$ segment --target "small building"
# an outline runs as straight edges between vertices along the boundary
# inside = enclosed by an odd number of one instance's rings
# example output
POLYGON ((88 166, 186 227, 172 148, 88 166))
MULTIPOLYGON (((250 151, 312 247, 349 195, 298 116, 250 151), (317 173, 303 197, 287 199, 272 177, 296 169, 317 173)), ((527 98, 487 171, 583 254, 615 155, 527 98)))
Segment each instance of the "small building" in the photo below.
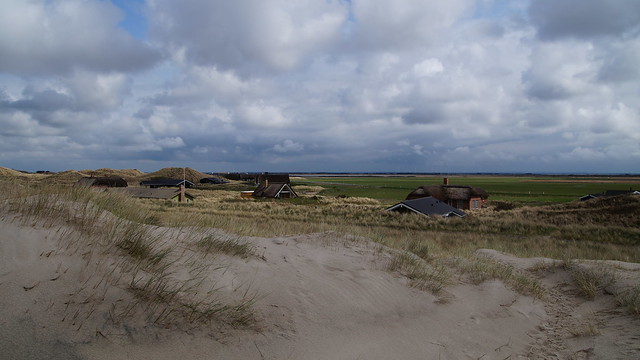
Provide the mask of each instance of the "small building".
POLYGON ((579 198, 581 202, 582 201, 585 201, 590 200, 595 198, 606 197, 622 196, 627 195, 640 195, 640 191, 634 190, 631 188, 628 190, 607 190, 603 193, 588 194, 583 196, 579 198))
POLYGON ((602 194, 596 193, 594 194, 588 194, 583 196, 578 199, 581 201, 585 201, 600 197, 602 196, 602 194))
POLYGON ((195 184, 187 180, 179 179, 154 179, 150 180, 145 180, 140 182, 140 186, 151 188, 175 187, 180 187, 182 184, 186 188, 191 188, 195 187, 195 184))
POLYGON ((448 179, 444 177, 444 183, 441 185, 427 185, 419 187, 407 196, 405 200, 411 200, 426 197, 433 197, 442 202, 458 209, 465 210, 479 209, 486 204, 489 196, 487 192, 480 188, 461 185, 450 185, 448 179))
POLYGON ((407 200, 405 200, 386 209, 385 211, 394 211, 404 213, 414 213, 429 216, 452 217, 465 217, 466 213, 443 202, 431 196, 407 200))
POLYGON ((184 192, 184 188, 175 189, 171 188, 155 188, 133 187, 128 188, 120 190, 126 194, 133 197, 147 199, 158 199, 167 200, 180 203, 191 203, 194 201, 194 197, 188 193, 184 192))
POLYGON ((127 187, 128 183, 122 178, 118 176, 112 176, 108 177, 84 177, 79 179, 74 185, 80 187, 97 187, 101 188, 114 187, 127 187))
POLYGON ((252 196, 255 197, 281 198, 294 198, 298 196, 288 183, 273 183, 267 180, 262 183, 253 191, 252 196))

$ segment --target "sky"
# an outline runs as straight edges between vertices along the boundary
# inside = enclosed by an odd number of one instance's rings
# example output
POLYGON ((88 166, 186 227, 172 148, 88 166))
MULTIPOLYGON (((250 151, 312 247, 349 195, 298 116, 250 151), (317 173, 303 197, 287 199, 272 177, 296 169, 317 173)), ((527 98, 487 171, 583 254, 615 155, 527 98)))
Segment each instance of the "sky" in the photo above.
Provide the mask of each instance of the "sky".
POLYGON ((208 172, 262 171, 279 172, 443 172, 640 173, 640 1, 630 0, 408 0, 390 1, 376 0, 0 0, 0 166, 29 171, 109 168, 154 171, 164 167, 189 167, 208 172))

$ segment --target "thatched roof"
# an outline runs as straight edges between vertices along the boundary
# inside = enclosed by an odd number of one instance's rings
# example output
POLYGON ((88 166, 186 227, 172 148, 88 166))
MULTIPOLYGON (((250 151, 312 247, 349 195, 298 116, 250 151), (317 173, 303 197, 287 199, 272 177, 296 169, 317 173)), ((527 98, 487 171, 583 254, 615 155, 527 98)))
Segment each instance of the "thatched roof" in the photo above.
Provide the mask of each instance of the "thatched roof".
POLYGON ((267 173, 263 174, 258 174, 255 179, 256 183, 261 184, 267 181, 270 183, 283 183, 290 184, 290 179, 289 174, 270 174, 267 173))
POLYGON ((424 185, 411 192, 405 199, 408 200, 431 196, 441 200, 441 201, 452 200, 468 200, 473 197, 479 197, 486 200, 489 196, 487 192, 480 188, 476 187, 456 185, 424 185))

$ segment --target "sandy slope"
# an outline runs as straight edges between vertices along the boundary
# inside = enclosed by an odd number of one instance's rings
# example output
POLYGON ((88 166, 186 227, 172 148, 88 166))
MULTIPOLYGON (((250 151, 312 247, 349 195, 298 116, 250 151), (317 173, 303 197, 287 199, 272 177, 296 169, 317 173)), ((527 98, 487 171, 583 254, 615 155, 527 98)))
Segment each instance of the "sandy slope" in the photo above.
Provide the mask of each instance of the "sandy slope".
MULTIPOLYGON (((115 263, 95 253, 89 258, 59 250, 58 239, 66 233, 64 227, 55 230, 20 225, 5 218, 0 223, 0 351, 3 359, 300 359, 450 359, 561 358, 640 359, 640 321, 615 306, 611 296, 601 295, 591 302, 579 297, 563 272, 558 269, 539 274, 550 295, 548 301, 537 301, 509 290, 500 281, 489 281, 477 286, 460 283, 449 288, 448 301, 443 302, 431 294, 408 287, 406 278, 385 271, 386 255, 372 243, 347 239, 331 234, 304 235, 271 239, 250 237, 258 255, 247 259, 219 257, 210 261, 224 261, 224 271, 212 271, 206 279, 228 296, 247 288, 257 296, 254 308, 256 322, 248 328, 240 329, 218 324, 189 329, 172 326, 157 328, 134 317, 115 326, 109 323, 110 306, 134 299, 123 285, 105 288, 101 302, 79 290, 81 284, 94 284, 101 276, 99 266, 115 263), (573 337, 566 329, 580 325, 582 320, 595 322, 601 335, 573 337), (69 311, 69 303, 80 310, 69 311)), ((491 251, 481 253, 526 269, 541 260, 518 259, 491 251)), ((638 282, 638 266, 621 269, 627 282, 638 282)), ((173 245, 189 247, 188 239, 173 245)))

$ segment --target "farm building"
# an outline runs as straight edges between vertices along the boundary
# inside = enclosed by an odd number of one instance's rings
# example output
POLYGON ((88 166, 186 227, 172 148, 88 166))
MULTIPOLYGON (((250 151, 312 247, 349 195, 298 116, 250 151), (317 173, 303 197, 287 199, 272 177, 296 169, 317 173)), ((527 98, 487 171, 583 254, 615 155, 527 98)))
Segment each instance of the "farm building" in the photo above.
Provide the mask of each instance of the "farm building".
POLYGON ((450 217, 454 216, 461 217, 467 216, 464 212, 449 205, 431 196, 427 196, 410 200, 405 200, 386 209, 386 211, 393 211, 405 213, 415 213, 430 216, 435 216, 450 217))
POLYGON ((109 187, 127 187, 128 185, 126 181, 122 178, 118 176, 112 176, 108 177, 84 177, 78 180, 73 186, 86 187, 100 187, 104 188, 109 187))
POLYGON ((260 184, 253 192, 252 196, 255 197, 283 198, 293 198, 298 196, 288 183, 279 183, 271 182, 267 180, 260 184))
POLYGON ((441 185, 426 185, 419 187, 407 196, 405 200, 412 200, 430 196, 442 202, 458 209, 467 210, 481 208, 487 201, 488 193, 481 188, 461 185, 449 185, 448 178, 444 178, 444 183, 441 185))
POLYGON ((177 189, 167 188, 154 188, 132 187, 120 190, 126 194, 133 197, 148 199, 156 199, 169 200, 174 202, 178 202, 193 203, 194 197, 188 193, 184 192, 184 188, 177 189))
POLYGON ((183 185, 187 188, 191 188, 195 187, 195 184, 187 180, 179 179, 155 179, 151 180, 145 180, 140 182, 140 186, 151 188, 174 187, 179 187, 183 185))

